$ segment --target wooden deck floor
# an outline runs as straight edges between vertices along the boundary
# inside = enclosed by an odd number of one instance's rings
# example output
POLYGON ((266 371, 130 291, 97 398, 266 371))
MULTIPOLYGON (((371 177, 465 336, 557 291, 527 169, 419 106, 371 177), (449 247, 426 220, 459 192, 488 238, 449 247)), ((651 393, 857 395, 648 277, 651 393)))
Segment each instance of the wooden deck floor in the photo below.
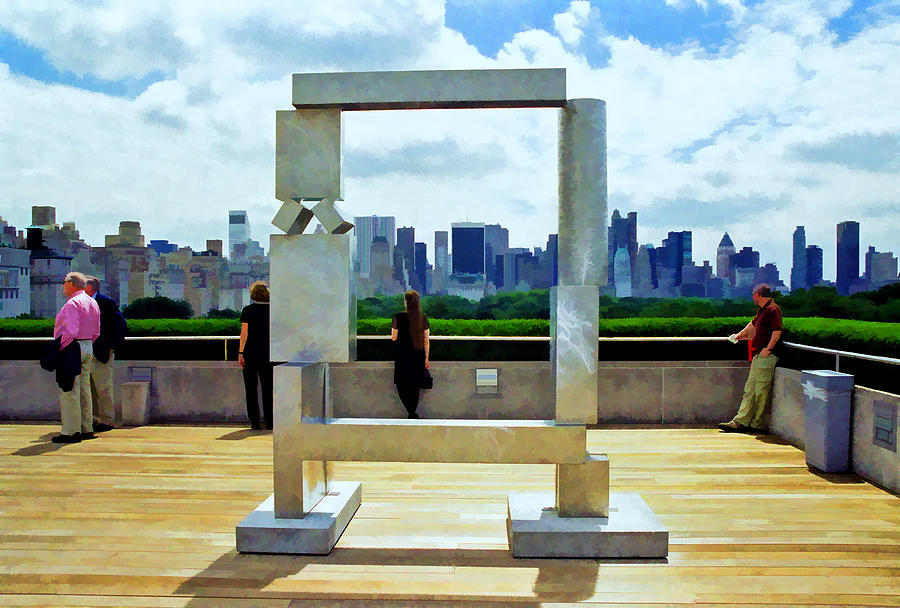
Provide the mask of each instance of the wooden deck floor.
POLYGON ((234 549, 234 526, 271 492, 271 436, 227 427, 156 426, 112 431, 93 441, 61 447, 48 442, 58 425, 0 425, 0 606, 320 606, 556 606, 568 603, 611 606, 656 605, 801 605, 900 606, 900 498, 851 475, 816 475, 806 468, 802 452, 774 438, 727 434, 705 429, 598 430, 587 433, 590 451, 609 453, 613 491, 638 491, 670 530, 669 559, 655 561, 514 559, 507 551, 505 525, 507 492, 552 489, 553 467, 545 465, 335 464, 335 479, 363 481, 363 503, 332 554, 324 557, 238 555, 234 549))

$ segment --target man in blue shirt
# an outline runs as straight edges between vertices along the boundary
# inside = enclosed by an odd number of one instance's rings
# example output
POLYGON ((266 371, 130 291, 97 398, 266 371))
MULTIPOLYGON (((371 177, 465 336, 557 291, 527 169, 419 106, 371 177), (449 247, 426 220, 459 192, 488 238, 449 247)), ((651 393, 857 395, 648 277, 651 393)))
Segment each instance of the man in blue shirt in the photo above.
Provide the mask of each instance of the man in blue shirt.
POLYGON ((93 344, 93 371, 91 381, 94 413, 93 432, 104 432, 114 428, 114 420, 115 414, 113 396, 113 386, 114 352, 124 341, 126 322, 115 300, 110 297, 100 293, 100 281, 96 276, 86 276, 85 293, 97 301, 100 311, 100 334, 93 344))

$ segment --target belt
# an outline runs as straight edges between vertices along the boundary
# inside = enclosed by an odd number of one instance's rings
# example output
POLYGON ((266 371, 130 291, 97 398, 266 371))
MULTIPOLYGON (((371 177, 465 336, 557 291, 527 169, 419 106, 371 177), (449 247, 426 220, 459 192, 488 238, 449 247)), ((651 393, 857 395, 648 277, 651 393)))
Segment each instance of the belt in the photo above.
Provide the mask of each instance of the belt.
POLYGON ((82 339, 76 339, 76 341, 81 342, 88 341, 93 342, 93 339, 89 338, 86 338, 82 339))

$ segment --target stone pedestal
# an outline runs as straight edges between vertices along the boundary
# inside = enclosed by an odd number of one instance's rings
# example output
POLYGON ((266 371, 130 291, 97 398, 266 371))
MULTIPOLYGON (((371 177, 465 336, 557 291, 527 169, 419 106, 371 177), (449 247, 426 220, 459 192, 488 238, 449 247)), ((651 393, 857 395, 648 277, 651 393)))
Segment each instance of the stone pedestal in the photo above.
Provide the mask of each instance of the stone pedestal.
POLYGON ((120 395, 122 415, 122 422, 123 426, 141 426, 147 423, 148 419, 148 400, 150 383, 133 381, 120 384, 120 395))
POLYGON ((665 558, 668 553, 668 530, 658 521, 653 512, 638 494, 610 493, 608 517, 561 517, 554 506, 554 495, 550 493, 509 494, 507 528, 510 550, 515 557, 571 558, 665 558))
POLYGON ((326 555, 330 553, 361 503, 361 484, 357 482, 332 482, 328 493, 302 518, 276 518, 274 511, 274 494, 262 503, 236 527, 236 549, 243 553, 265 553, 326 555))
POLYGON ((849 470, 849 452, 852 391, 854 387, 854 376, 828 370, 802 371, 801 384, 804 394, 805 436, 804 444, 807 464, 824 472, 845 472, 849 470))

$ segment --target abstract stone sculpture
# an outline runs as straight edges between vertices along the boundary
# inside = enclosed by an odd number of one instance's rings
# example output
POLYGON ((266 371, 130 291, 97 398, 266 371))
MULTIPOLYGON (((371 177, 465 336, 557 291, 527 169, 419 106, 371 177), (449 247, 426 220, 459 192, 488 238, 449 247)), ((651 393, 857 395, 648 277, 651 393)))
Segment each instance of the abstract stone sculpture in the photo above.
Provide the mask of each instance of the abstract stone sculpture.
POLYGON ((290 362, 275 369, 274 493, 237 527, 237 549, 243 552, 328 554, 360 505, 360 483, 329 481, 328 460, 452 462, 535 462, 556 464, 555 492, 509 495, 507 530, 512 555, 534 557, 666 557, 669 534, 637 494, 610 494, 608 457, 586 453, 586 425, 597 421, 598 294, 607 277, 607 242, 606 105, 599 99, 566 100, 565 69, 530 69, 522 70, 464 70, 293 75, 293 111, 276 112, 276 198, 284 203, 272 223, 286 234, 271 236, 271 359, 290 362), (556 388, 555 418, 551 421, 334 419, 331 415, 328 363, 355 359, 356 306, 349 231, 352 227, 333 204, 342 198, 342 111, 354 110, 507 107, 559 107, 559 285, 551 291, 551 359, 556 388), (313 214, 326 229, 327 235, 302 235, 313 214), (310 210, 302 201, 319 200, 310 210))

